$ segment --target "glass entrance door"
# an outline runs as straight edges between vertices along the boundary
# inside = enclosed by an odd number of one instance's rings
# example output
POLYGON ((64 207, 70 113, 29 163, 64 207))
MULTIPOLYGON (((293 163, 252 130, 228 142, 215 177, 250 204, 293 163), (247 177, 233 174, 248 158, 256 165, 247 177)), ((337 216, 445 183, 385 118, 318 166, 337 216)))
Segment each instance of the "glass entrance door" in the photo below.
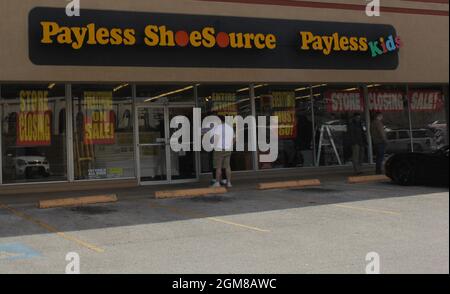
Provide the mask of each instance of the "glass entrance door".
POLYGON ((170 129, 170 122, 174 117, 182 115, 188 118, 192 126, 192 106, 138 106, 136 111, 138 127, 137 144, 137 156, 138 176, 139 180, 142 185, 148 184, 163 183, 194 181, 198 179, 196 159, 196 153, 191 151, 183 151, 177 152, 173 151, 170 145, 170 139, 172 135, 177 129, 170 129))

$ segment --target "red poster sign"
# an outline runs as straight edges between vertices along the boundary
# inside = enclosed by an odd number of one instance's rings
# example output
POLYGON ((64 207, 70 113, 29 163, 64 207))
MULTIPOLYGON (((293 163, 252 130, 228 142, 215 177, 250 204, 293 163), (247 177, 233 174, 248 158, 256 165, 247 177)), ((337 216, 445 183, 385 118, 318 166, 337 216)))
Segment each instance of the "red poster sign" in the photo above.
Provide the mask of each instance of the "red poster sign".
POLYGON ((363 96, 361 91, 356 90, 354 91, 330 91, 325 93, 325 97, 327 102, 327 112, 364 112, 364 101, 363 96))
MULTIPOLYGON (((325 97, 327 102, 327 111, 336 113, 353 112, 363 112, 365 108, 363 94, 363 92, 358 90, 354 90, 352 91, 330 91, 325 93, 325 97)), ((368 95, 369 105, 370 111, 385 112, 400 112, 404 111, 404 93, 397 91, 370 91, 368 95)))
POLYGON ((409 92, 408 98, 410 103, 411 111, 416 112, 437 112, 441 111, 444 107, 444 101, 442 92, 438 91, 422 90, 413 91, 409 92))
POLYGON ((399 91, 370 91, 368 95, 369 101, 369 107, 370 111, 383 112, 400 112, 404 111, 405 107, 404 102, 404 94, 399 91))

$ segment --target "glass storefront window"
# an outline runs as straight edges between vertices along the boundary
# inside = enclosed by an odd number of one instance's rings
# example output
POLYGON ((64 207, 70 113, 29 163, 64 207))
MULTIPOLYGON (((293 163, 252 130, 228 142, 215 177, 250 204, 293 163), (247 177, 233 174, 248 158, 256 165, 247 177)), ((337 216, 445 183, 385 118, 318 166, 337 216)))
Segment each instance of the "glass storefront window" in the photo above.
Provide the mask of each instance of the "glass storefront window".
MULTIPOLYGON (((355 85, 341 85, 313 84, 312 89, 314 104, 315 130, 314 129, 315 141, 316 166, 321 166, 344 165, 350 164, 352 160, 352 148, 351 139, 348 132, 348 125, 355 113, 361 114, 362 123, 367 135, 367 130, 364 112, 364 97, 361 88, 355 85)), ((363 162, 368 162, 367 143, 363 151, 363 162)), ((364 139, 365 143, 368 140, 364 139)))
POLYGON ((411 151, 410 124, 410 119, 408 107, 408 100, 406 94, 406 85, 383 85, 375 84, 368 86, 369 96, 369 107, 372 121, 373 121, 377 113, 382 113, 388 143, 386 147, 386 156, 392 154, 411 151))
MULTIPOLYGON (((250 90, 249 85, 242 84, 240 85, 200 85, 198 88, 198 104, 202 111, 202 119, 210 115, 234 116, 238 115, 244 118, 252 114, 250 98, 250 90)), ((231 166, 233 171, 244 171, 253 169, 253 153, 248 151, 248 131, 245 131, 245 152, 234 152, 231 158, 231 166)), ((201 172, 206 173, 212 171, 212 153, 201 151, 201 172)))
POLYGON ((195 85, 191 84, 180 84, 178 85, 137 85, 136 89, 137 93, 137 98, 136 102, 144 104, 161 103, 161 104, 168 103, 195 103, 194 95, 194 91, 195 85))
POLYGON ((88 85, 72 85, 74 140, 74 170, 75 180, 107 179, 116 178, 128 178, 135 177, 135 171, 133 123, 133 107, 131 86, 127 84, 105 85, 88 85))
POLYGON ((259 163, 259 169, 285 168, 314 166, 313 139, 313 128, 311 106, 311 98, 309 85, 275 85, 261 84, 255 86, 255 107, 257 116, 266 116, 268 122, 270 116, 278 116, 279 128, 278 127, 279 145, 279 150, 278 159, 272 163, 259 163))
POLYGON ((67 180, 66 124, 65 117, 66 102, 65 95, 65 85, 51 83, 44 84, 2 85, 1 92, 2 146, 3 180, 4 184, 37 182, 60 181, 67 180))
POLYGON ((415 152, 429 152, 448 145, 447 129, 448 125, 446 118, 445 104, 442 86, 424 85, 416 85, 408 87, 408 95, 411 111, 411 116, 412 132, 411 136, 413 145, 412 147, 415 152))

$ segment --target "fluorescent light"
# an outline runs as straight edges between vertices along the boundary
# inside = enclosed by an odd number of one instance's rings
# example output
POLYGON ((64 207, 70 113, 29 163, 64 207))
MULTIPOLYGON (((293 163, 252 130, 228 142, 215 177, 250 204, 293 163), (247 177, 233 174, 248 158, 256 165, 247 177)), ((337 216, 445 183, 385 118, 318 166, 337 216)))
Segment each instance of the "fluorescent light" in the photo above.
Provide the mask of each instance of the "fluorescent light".
POLYGON ((295 92, 297 92, 309 89, 309 87, 304 87, 296 89, 295 88, 295 92))
POLYGON ((57 85, 55 83, 51 83, 50 85, 49 83, 48 89, 52 89, 57 85))
POLYGON ((312 89, 317 88, 323 87, 328 85, 326 84, 317 84, 319 85, 315 85, 310 87, 304 87, 296 89, 295 88, 295 92, 297 92, 305 90, 312 88, 312 89))
POLYGON ((317 88, 328 86, 327 85, 329 84, 318 84, 320 85, 315 85, 310 88, 314 88, 312 89, 317 88))
POLYGON ((165 93, 162 94, 148 99, 144 100, 144 102, 148 102, 172 95, 184 92, 194 88, 194 86, 189 86, 184 88, 183 88, 169 92, 165 93))
MULTIPOLYGON (((248 91, 251 89, 248 87, 244 88, 243 88, 236 91, 238 93, 248 91)), ((254 89, 260 88, 263 87, 268 86, 268 84, 260 84, 255 86, 254 85, 254 89)))
MULTIPOLYGON (((306 95, 304 96, 296 97, 296 100, 307 99, 311 97, 310 95, 306 95)), ((317 97, 322 95, 321 94, 314 94, 313 97, 317 97)))
POLYGON ((123 88, 128 86, 129 84, 126 83, 126 84, 119 85, 119 86, 113 89, 113 92, 116 92, 123 88))

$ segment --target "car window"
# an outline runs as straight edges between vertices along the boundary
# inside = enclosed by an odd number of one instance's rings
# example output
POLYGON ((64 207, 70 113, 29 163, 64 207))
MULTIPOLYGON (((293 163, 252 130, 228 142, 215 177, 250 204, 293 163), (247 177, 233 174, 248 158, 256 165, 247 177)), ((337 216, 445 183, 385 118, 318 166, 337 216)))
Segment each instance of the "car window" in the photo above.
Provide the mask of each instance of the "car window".
POLYGON ((395 140, 396 138, 396 133, 394 132, 388 132, 387 135, 388 140, 395 140))
POLYGON ((38 150, 34 148, 18 148, 16 149, 8 149, 7 154, 12 154, 10 155, 16 157, 27 156, 43 156, 43 154, 38 150))
POLYGON ((429 137, 429 136, 427 131, 422 131, 422 130, 420 131, 413 131, 413 137, 416 138, 425 138, 429 137))
POLYGON ((409 133, 408 131, 400 131, 399 134, 399 139, 408 139, 410 138, 409 133))

